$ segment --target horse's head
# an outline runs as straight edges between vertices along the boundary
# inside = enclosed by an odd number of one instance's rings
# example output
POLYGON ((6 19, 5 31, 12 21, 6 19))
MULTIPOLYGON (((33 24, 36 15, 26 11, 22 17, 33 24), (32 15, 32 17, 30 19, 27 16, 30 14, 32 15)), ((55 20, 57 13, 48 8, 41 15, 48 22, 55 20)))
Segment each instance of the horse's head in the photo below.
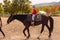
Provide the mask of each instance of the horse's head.
POLYGON ((8 24, 12 21, 14 20, 13 15, 11 15, 7 20, 7 24, 8 24))

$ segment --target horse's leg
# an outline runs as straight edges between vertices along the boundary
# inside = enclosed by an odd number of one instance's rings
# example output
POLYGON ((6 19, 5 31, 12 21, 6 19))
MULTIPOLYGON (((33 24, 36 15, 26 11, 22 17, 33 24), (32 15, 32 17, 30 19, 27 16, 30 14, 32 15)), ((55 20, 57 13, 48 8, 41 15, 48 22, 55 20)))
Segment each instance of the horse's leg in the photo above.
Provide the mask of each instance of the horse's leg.
POLYGON ((41 31, 38 37, 36 38, 40 40, 40 34, 42 34, 43 30, 44 30, 44 26, 46 25, 42 24, 42 28, 41 31))
POLYGON ((30 36, 29 27, 27 29, 28 34, 27 38, 31 37, 30 36))
POLYGON ((28 34, 27 38, 31 37, 30 36, 29 27, 25 27, 23 31, 23 32, 26 37, 25 31, 27 30, 28 34))
POLYGON ((49 37, 48 35, 49 39, 51 36, 51 32, 49 27, 47 23, 46 26, 48 28, 49 32, 49 37))
POLYGON ((42 28, 40 33, 42 33, 44 29, 44 26, 46 25, 42 24, 42 28))
POLYGON ((1 28, 0 29, 0 30, 4 37, 5 37, 5 35, 1 28))
POLYGON ((23 31, 24 35, 25 36, 26 36, 25 32, 27 28, 25 27, 23 31))

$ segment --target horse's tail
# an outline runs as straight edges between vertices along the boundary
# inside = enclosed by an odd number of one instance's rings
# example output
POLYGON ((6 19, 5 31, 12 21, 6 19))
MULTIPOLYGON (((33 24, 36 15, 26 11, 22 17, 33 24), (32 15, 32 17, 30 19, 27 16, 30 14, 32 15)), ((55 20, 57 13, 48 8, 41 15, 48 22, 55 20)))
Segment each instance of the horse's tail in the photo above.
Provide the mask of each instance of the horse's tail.
POLYGON ((49 15, 50 25, 50 32, 52 32, 54 27, 54 21, 52 17, 50 16, 49 15))

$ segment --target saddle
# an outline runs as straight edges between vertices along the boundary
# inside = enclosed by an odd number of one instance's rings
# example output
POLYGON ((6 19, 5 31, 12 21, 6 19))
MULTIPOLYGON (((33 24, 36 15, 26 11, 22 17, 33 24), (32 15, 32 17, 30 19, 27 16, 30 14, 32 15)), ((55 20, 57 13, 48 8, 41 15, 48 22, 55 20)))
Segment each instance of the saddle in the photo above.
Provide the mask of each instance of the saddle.
MULTIPOLYGON (((41 15, 39 14, 37 14, 34 19, 34 21, 41 21, 41 15)), ((32 14, 28 14, 30 15, 27 15, 27 21, 32 21, 32 14)))

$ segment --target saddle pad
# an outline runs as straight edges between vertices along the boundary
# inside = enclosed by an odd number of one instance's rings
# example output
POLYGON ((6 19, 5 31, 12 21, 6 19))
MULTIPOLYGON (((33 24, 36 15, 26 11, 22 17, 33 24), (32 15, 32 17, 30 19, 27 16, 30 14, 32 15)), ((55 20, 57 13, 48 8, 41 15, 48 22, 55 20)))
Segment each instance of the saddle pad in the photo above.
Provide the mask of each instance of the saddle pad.
POLYGON ((35 17, 34 21, 41 21, 41 15, 39 14, 38 13, 35 17))
MULTIPOLYGON (((34 21, 41 21, 41 15, 39 14, 37 14, 34 19, 34 21)), ((32 21, 32 15, 28 14, 30 15, 27 15, 27 21, 32 21)))

